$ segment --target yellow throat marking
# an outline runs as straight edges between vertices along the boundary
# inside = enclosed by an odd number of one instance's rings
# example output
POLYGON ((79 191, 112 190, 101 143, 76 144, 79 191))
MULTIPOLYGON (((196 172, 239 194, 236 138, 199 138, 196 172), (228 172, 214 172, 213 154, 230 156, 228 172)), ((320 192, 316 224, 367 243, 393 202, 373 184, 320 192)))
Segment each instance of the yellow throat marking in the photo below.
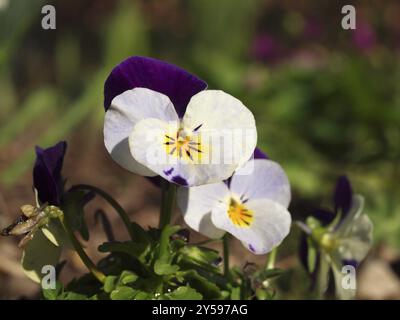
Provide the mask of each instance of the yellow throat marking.
POLYGON ((178 158, 185 159, 189 161, 196 162, 200 160, 203 152, 202 149, 201 140, 198 135, 191 136, 182 134, 183 129, 179 129, 175 135, 171 134, 166 134, 164 137, 164 143, 166 153, 167 153, 178 158))
POLYGON ((247 209, 245 205, 242 203, 231 198, 230 201, 228 211, 227 213, 230 219, 234 225, 241 227, 249 227, 252 223, 254 219, 253 212, 247 209))

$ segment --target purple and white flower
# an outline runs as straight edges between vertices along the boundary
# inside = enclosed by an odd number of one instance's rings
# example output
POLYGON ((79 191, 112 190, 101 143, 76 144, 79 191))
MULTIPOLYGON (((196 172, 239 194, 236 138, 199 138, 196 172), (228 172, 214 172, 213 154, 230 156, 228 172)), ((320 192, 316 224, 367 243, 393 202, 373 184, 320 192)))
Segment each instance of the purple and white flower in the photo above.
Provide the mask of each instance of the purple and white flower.
POLYGON ((142 57, 131 57, 124 61, 112 71, 105 84, 105 106, 104 139, 106 148, 114 160, 125 169, 144 176, 153 177, 158 175, 171 182, 186 186, 194 186, 218 182, 230 177, 236 169, 250 158, 255 148, 257 137, 254 116, 238 99, 222 91, 216 90, 206 90, 207 84, 198 78, 173 65, 150 58, 142 57))
POLYGON ((256 254, 263 254, 267 253, 280 244, 290 231, 291 217, 287 209, 291 198, 291 193, 288 179, 284 171, 277 163, 270 160, 257 158, 257 152, 254 160, 248 161, 245 165, 235 172, 232 178, 225 182, 189 188, 178 188, 178 204, 184 216, 185 222, 193 229, 211 238, 217 238, 228 232, 241 241, 246 248, 256 254), (240 174, 246 172, 251 174, 240 174))

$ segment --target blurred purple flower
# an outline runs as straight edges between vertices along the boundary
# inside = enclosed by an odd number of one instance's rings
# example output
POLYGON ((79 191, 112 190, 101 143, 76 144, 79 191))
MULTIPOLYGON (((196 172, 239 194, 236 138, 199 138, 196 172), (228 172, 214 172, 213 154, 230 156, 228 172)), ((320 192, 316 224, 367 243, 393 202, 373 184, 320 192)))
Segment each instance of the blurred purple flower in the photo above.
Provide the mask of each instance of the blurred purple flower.
POLYGON ((277 41, 271 35, 265 34, 260 34, 252 41, 250 53, 256 60, 272 62, 278 59, 280 55, 280 47, 277 41))
POLYGON ((304 37, 308 39, 317 39, 321 37, 323 29, 322 25, 319 20, 314 17, 310 17, 306 20, 303 32, 304 37))
POLYGON ((371 24, 368 22, 364 20, 358 19, 356 28, 353 32, 353 42, 355 46, 359 49, 364 52, 366 52, 370 50, 376 46, 377 41, 375 32, 371 24))
POLYGON ((351 207, 352 203, 353 194, 350 182, 346 176, 340 176, 337 180, 335 188, 333 194, 333 210, 321 208, 314 210, 313 216, 319 220, 323 224, 321 225, 326 225, 333 221, 337 215, 337 214, 341 214, 340 221, 344 219, 348 213, 351 207))
POLYGON ((45 203, 52 205, 59 206, 63 192, 63 180, 61 174, 62 167, 67 145, 65 141, 62 141, 51 147, 44 149, 36 146, 36 160, 33 171, 33 184, 38 193, 38 196, 41 203, 45 203))

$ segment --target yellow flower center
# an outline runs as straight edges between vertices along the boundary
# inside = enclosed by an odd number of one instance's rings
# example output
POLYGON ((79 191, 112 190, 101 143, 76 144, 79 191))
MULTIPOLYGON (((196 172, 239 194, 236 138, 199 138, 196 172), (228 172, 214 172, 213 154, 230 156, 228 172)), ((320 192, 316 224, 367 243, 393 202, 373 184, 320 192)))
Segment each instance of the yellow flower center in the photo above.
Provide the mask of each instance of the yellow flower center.
POLYGON ((200 160, 203 152, 201 142, 200 135, 193 135, 191 136, 187 134, 184 129, 180 128, 175 134, 166 134, 164 137, 164 144, 166 153, 176 157, 190 161, 196 162, 200 160))
POLYGON ((254 220, 253 213, 252 211, 248 210, 244 204, 232 198, 230 200, 228 211, 228 215, 233 224, 240 227, 249 227, 253 221, 254 220))
POLYGON ((332 233, 326 232, 328 233, 325 233, 321 236, 320 243, 323 248, 328 251, 335 250, 335 247, 336 249, 338 243, 336 238, 332 233))

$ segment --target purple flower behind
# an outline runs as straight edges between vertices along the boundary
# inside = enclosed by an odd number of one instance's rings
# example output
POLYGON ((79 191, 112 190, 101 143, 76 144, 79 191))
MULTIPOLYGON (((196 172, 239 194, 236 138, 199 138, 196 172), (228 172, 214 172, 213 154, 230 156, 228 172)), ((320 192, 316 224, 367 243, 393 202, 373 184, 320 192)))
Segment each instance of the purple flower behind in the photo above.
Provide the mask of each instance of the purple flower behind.
POLYGON ((309 17, 306 21, 303 32, 304 37, 307 39, 311 40, 320 39, 322 35, 323 31, 323 28, 321 23, 317 18, 313 17, 309 17))
POLYGON ((256 147, 253 154, 254 159, 269 159, 268 157, 260 148, 256 147))
POLYGON ((63 182, 61 174, 62 167, 67 145, 65 141, 62 141, 51 147, 46 149, 36 147, 36 160, 33 171, 33 183, 35 188, 38 192, 38 196, 41 203, 45 203, 56 206, 60 205, 61 198, 63 191, 63 182))
POLYGON ((358 20, 356 28, 353 33, 353 42, 357 48, 361 50, 362 51, 366 52, 372 49, 376 44, 376 35, 374 30, 372 26, 367 21, 363 20, 358 20))
POLYGON ((262 61, 266 61, 270 62, 274 61, 278 58, 280 54, 280 50, 279 45, 275 39, 271 36, 267 34, 259 34, 253 41, 251 48, 251 55, 257 60, 262 61))
POLYGON ((181 119, 184 114, 188 103, 193 95, 207 88, 207 83, 197 77, 174 65, 162 61, 147 57, 133 56, 125 60, 115 67, 110 74, 107 79, 104 86, 104 105, 106 112, 112 101, 113 98, 128 90, 138 87, 148 88, 168 96, 173 104, 178 114, 181 119))
POLYGON ((346 176, 340 176, 337 181, 333 195, 333 209, 318 208, 313 212, 313 216, 320 221, 323 226, 327 225, 334 220, 337 214, 341 214, 339 222, 337 226, 339 226, 341 221, 344 219, 350 210, 352 204, 352 200, 353 194, 350 182, 346 176))
POLYGON ((346 176, 340 176, 338 179, 334 193, 334 206, 336 215, 340 210, 342 213, 342 218, 348 213, 351 207, 353 194, 350 182, 346 176))

